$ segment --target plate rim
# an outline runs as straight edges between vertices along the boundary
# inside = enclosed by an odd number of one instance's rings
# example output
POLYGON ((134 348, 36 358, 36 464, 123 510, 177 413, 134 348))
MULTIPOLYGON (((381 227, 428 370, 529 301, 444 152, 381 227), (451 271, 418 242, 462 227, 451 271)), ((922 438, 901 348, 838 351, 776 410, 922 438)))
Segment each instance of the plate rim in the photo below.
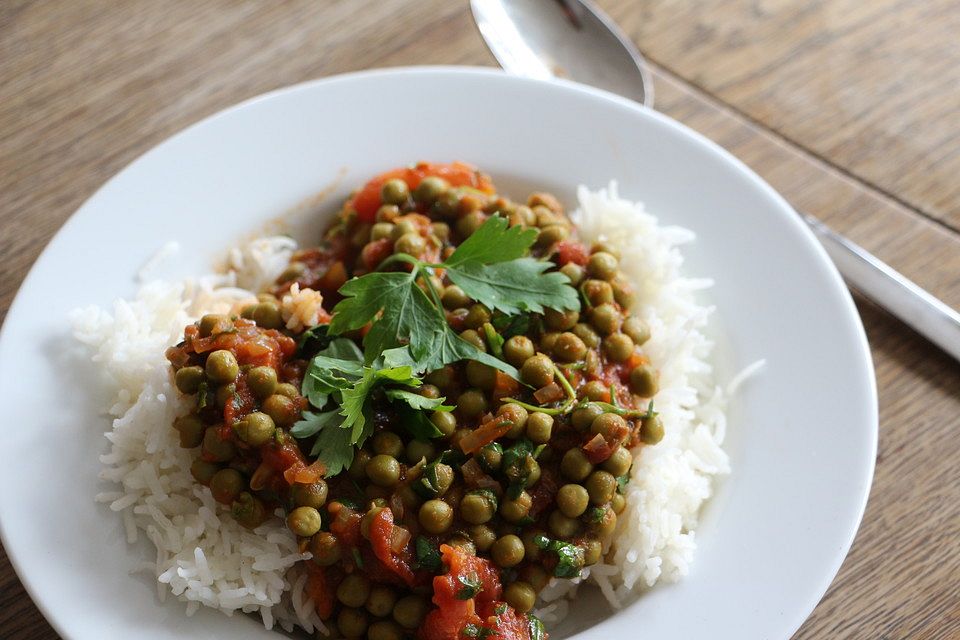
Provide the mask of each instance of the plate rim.
MULTIPOLYGON (((692 141, 734 168, 775 204, 780 216, 814 252, 827 271, 830 285, 839 296, 847 320, 855 331, 858 355, 868 379, 867 416, 871 424, 868 461, 859 480, 863 489, 857 503, 856 513, 847 514, 849 520, 842 546, 835 551, 814 597, 784 620, 790 634, 795 633, 815 609, 836 577, 858 533, 869 500, 875 469, 879 435, 879 407, 875 369, 865 330, 850 291, 823 247, 787 200, 743 161, 703 134, 665 114, 608 91, 566 79, 537 79, 514 76, 494 67, 467 65, 414 65, 370 69, 330 75, 276 88, 250 97, 207 115, 177 131, 145 150, 113 174, 98 187, 71 213, 38 254, 19 286, 0 327, 0 375, 8 368, 6 356, 12 332, 10 319, 19 316, 24 297, 23 292, 30 287, 42 263, 49 259, 52 248, 62 242, 78 219, 115 181, 151 156, 194 131, 257 104, 321 87, 358 81, 367 82, 386 76, 422 75, 483 77, 523 84, 560 86, 567 91, 584 94, 639 112, 692 141)), ((48 603, 23 564, 24 559, 12 552, 0 503, 0 541, 18 578, 34 604, 57 633, 66 638, 76 637, 55 612, 54 603, 48 603)), ((607 624, 606 620, 592 628, 607 624)), ((583 637, 581 631, 573 637, 583 637)))

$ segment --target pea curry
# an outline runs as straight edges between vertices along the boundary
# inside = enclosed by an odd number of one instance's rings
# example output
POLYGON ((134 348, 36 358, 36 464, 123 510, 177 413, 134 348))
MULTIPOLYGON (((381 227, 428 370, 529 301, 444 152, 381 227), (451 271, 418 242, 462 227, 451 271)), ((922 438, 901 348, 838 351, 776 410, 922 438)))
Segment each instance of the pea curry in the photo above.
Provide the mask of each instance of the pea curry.
POLYGON ((635 448, 660 441, 664 429, 652 405, 658 380, 642 349, 651 334, 643 321, 629 314, 635 293, 618 268, 618 251, 604 244, 583 245, 555 196, 535 192, 523 204, 497 194, 491 180, 467 164, 419 164, 381 174, 351 195, 317 246, 297 251, 273 287, 232 315, 207 315, 185 329, 183 341, 167 351, 178 390, 194 399, 192 411, 174 421, 182 446, 198 450, 191 473, 244 526, 255 529, 282 507, 289 527, 312 558, 305 561, 309 596, 335 636, 375 640, 546 639, 542 624, 530 613, 550 579, 571 579, 605 556, 624 500, 635 448), (313 324, 305 326, 293 316, 309 305, 313 324))

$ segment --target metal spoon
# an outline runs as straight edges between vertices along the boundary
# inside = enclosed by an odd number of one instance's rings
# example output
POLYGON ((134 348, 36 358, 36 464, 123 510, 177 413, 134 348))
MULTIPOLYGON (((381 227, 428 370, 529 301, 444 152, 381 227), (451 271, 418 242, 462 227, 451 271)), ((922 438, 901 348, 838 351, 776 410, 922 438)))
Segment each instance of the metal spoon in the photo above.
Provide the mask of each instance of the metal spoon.
MULTIPOLYGON (((521 76, 544 79, 563 77, 609 90, 651 107, 653 103, 653 89, 651 79, 642 57, 630 40, 607 15, 587 0, 471 0, 471 8, 480 33, 496 59, 507 72, 521 76)), ((960 314, 859 246, 831 230, 811 216, 802 214, 847 283, 959 361, 960 357, 960 314)))

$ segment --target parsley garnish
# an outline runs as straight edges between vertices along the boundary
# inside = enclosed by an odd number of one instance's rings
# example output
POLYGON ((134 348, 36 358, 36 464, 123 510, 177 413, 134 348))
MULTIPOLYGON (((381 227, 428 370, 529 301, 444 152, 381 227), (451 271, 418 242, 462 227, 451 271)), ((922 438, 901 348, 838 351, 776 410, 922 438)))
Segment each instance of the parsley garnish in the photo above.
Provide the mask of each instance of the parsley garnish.
POLYGON ((530 613, 527 614, 530 636, 530 640, 545 640, 546 634, 542 621, 534 615, 530 613))
POLYGON ((472 572, 467 575, 458 575, 457 579, 462 586, 456 591, 456 598, 459 600, 468 600, 474 598, 481 590, 482 586, 477 574, 472 572))
POLYGON ((561 310, 580 309, 577 294, 565 276, 558 272, 544 273, 552 264, 526 256, 536 237, 536 230, 508 226, 507 220, 495 215, 490 218, 443 263, 430 264, 404 254, 395 254, 380 267, 402 261, 410 265, 410 271, 371 273, 348 281, 339 291, 345 298, 335 307, 329 333, 340 334, 372 324, 364 340, 366 363, 371 363, 387 350, 406 347, 417 371, 433 370, 447 364, 466 359, 480 361, 518 379, 518 372, 514 367, 478 349, 458 336, 448 324, 440 301, 428 278, 437 269, 443 269, 452 282, 461 287, 467 295, 490 308, 507 313, 542 312, 546 307, 561 310), (424 282, 429 295, 417 283, 424 282))
POLYGON ((334 406, 326 411, 304 413, 303 418, 291 428, 290 433, 299 439, 317 436, 310 454, 325 463, 327 476, 335 475, 352 463, 355 445, 360 447, 372 433, 373 425, 371 421, 373 394, 382 388, 385 400, 399 405, 403 423, 415 437, 428 438, 442 435, 421 412, 425 410, 448 411, 452 408, 443 404, 443 398, 432 399, 421 396, 408 390, 422 385, 420 378, 416 377, 408 364, 402 364, 397 353, 386 353, 370 366, 364 365, 362 352, 350 339, 335 338, 311 360, 302 385, 302 392, 316 409, 322 409, 330 403, 334 406))
POLYGON ((576 545, 558 540, 551 540, 544 535, 540 534, 533 537, 533 541, 535 545, 544 550, 556 553, 558 560, 553 576, 563 578, 573 578, 579 576, 584 564, 584 553, 583 548, 576 545))
POLYGON ((415 543, 415 547, 418 564, 420 568, 435 572, 440 570, 442 566, 441 556, 437 547, 426 538, 422 536, 417 536, 415 543))

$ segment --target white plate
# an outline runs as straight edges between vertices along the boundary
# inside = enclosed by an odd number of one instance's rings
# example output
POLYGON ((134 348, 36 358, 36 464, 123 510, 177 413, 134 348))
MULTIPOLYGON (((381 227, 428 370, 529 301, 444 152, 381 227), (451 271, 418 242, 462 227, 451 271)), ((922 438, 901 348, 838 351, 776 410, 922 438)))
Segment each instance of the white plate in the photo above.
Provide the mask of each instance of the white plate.
POLYGON ((0 436, 0 513, 4 546, 32 597, 56 629, 67 638, 273 637, 242 616, 229 619, 211 611, 186 619, 180 602, 158 603, 152 578, 130 574, 147 550, 126 547, 117 515, 93 503, 106 423, 68 333, 67 313, 71 308, 133 294, 135 272, 165 240, 181 242, 179 273, 208 271, 218 252, 328 186, 328 208, 377 171, 416 160, 467 160, 490 172, 502 190, 522 194, 534 187, 549 189, 571 203, 575 185, 603 186, 614 177, 626 197, 643 200, 664 221, 696 230, 699 240, 687 250, 687 273, 717 279, 709 295, 718 308, 721 377, 763 357, 768 366, 735 400, 727 446, 734 470, 707 508, 692 573, 682 583, 656 589, 614 616, 578 603, 569 629, 583 629, 597 618, 607 618, 581 633, 580 638, 638 637, 657 638, 787 638, 804 621, 838 570, 861 519, 872 475, 877 433, 875 382, 864 333, 848 293, 823 251, 780 196, 731 155, 676 122, 619 97, 579 85, 523 80, 486 69, 423 68, 354 74, 293 87, 252 100, 199 123, 148 152, 107 183, 63 227, 34 266, 10 310, 0 340, 0 405, 5 413, 0 436))

